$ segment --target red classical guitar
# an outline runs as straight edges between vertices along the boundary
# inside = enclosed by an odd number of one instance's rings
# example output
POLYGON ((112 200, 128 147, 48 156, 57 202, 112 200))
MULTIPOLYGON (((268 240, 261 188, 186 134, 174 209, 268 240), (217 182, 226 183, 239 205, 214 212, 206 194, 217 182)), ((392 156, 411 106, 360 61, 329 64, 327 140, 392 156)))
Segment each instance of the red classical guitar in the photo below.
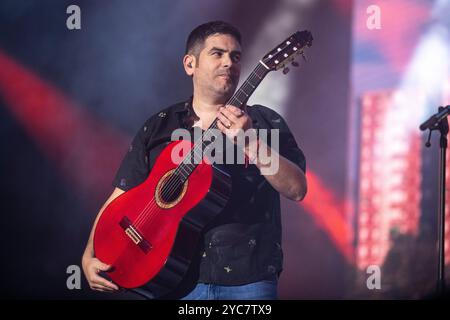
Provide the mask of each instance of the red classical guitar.
MULTIPOLYGON (((94 235, 94 255, 103 262, 114 266, 106 275, 122 288, 127 288, 148 298, 178 298, 188 293, 195 284, 195 272, 198 253, 198 243, 205 226, 220 213, 225 206, 231 192, 231 178, 212 164, 204 157, 205 141, 212 141, 207 137, 211 129, 217 129, 217 118, 199 140, 194 143, 184 140, 171 142, 159 155, 147 179, 141 184, 120 195, 106 207, 97 224, 94 235), (198 164, 186 161, 177 164, 172 161, 171 155, 174 147, 190 151, 180 156, 204 159, 198 164)), ((310 31, 301 31, 292 35, 261 59, 250 75, 227 103, 239 107, 243 106, 266 75, 271 71, 283 68, 291 61, 295 66, 294 58, 312 44, 312 37, 310 31)))

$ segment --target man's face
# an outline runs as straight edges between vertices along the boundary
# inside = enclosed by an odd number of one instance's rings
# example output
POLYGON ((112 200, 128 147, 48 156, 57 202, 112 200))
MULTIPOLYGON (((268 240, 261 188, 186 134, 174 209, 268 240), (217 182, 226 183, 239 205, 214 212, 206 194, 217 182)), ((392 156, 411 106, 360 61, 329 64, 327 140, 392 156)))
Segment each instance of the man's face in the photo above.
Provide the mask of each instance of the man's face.
POLYGON ((208 37, 205 41, 203 48, 200 53, 193 73, 193 80, 195 89, 200 91, 204 94, 218 98, 225 101, 231 97, 236 88, 239 81, 241 66, 240 62, 241 56, 241 48, 237 40, 230 35, 222 34, 217 34, 208 37))

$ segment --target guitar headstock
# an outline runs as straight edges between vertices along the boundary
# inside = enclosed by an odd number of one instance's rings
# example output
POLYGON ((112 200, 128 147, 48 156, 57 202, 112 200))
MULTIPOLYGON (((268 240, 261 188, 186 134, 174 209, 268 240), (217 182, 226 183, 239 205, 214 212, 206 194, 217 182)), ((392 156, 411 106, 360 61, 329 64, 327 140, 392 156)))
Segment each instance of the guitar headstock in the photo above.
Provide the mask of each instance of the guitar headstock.
POLYGON ((293 34, 271 51, 262 58, 261 62, 271 71, 278 70, 284 67, 291 62, 295 65, 299 65, 294 61, 297 55, 304 55, 304 48, 311 47, 313 38, 311 32, 305 30, 303 31, 298 31, 293 34))

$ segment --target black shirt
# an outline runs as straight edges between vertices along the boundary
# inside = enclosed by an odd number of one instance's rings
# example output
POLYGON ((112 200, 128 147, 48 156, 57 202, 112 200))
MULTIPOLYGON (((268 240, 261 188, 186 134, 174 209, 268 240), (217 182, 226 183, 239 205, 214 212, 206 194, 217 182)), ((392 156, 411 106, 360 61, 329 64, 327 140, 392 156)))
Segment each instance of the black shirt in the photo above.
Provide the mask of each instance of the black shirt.
MULTIPOLYGON (((219 167, 230 174, 232 181, 232 191, 230 200, 224 210, 214 222, 205 229, 203 245, 201 245, 200 282, 224 285, 239 285, 253 282, 279 275, 282 269, 283 257, 281 242, 282 235, 279 193, 271 186, 255 165, 225 164, 219 167)), ((142 183, 148 176, 161 150, 170 142, 173 130, 180 128, 192 130, 192 118, 195 116, 190 100, 176 104, 162 110, 148 119, 135 136, 129 150, 125 156, 113 182, 114 186, 126 191, 142 183)), ((304 154, 299 148, 284 119, 274 111, 261 105, 247 106, 247 111, 256 129, 279 129, 279 153, 305 171, 306 165, 304 154)), ((235 148, 235 155, 240 151, 235 148)))

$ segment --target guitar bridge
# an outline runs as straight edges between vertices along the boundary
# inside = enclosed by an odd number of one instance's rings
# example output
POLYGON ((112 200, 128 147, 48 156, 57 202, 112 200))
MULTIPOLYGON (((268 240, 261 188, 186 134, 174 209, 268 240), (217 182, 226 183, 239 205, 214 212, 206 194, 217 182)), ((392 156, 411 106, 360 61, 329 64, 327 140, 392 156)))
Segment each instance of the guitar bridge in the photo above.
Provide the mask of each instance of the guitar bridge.
POLYGON ((137 246, 142 240, 142 238, 138 232, 131 226, 130 226, 124 231, 137 246))
POLYGON ((132 242, 136 245, 146 254, 152 249, 152 247, 150 243, 141 235, 139 231, 135 229, 130 220, 128 217, 124 216, 121 220, 119 224, 124 231, 126 235, 130 238, 132 242))

